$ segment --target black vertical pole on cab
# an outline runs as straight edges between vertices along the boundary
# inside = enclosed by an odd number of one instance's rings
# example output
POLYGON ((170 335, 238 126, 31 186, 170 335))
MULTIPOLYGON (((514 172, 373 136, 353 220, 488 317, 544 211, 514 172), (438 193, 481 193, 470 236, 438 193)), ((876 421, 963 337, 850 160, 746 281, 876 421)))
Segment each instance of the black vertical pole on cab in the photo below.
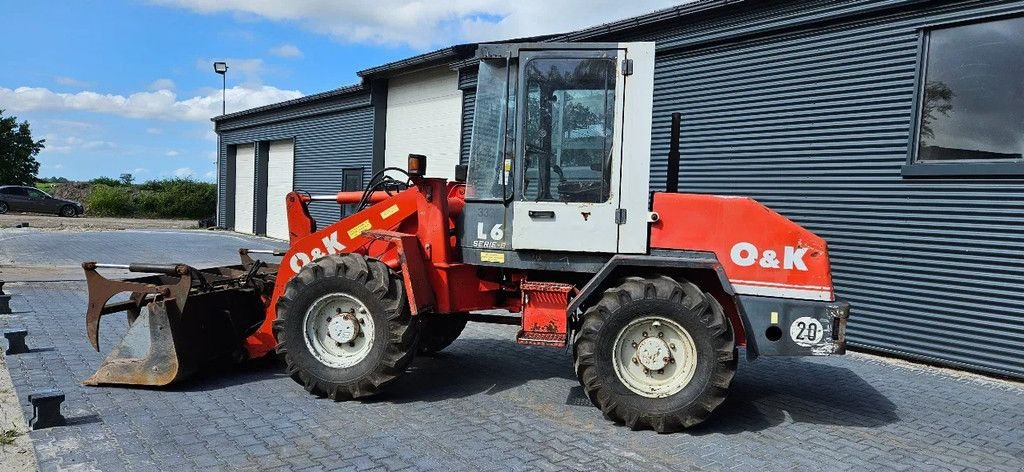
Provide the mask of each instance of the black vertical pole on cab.
POLYGON ((671 139, 667 162, 667 169, 666 192, 673 193, 678 192, 679 171, 680 161, 680 149, 679 151, 680 137, 681 113, 675 111, 671 116, 671 139))

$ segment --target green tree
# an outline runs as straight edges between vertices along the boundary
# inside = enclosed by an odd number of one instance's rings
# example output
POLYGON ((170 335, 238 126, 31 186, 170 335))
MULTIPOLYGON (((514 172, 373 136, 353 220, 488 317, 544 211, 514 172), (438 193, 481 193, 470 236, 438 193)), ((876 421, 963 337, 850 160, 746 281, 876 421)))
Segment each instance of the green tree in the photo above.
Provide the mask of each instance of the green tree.
POLYGON ((12 116, 7 117, 3 116, 4 110, 0 109, 0 184, 29 185, 33 184, 39 169, 39 164, 35 157, 44 147, 45 140, 33 141, 29 123, 25 121, 18 123, 16 117, 12 116))
POLYGON ((924 101, 921 119, 921 134, 922 138, 934 138, 934 130, 932 126, 938 117, 937 115, 948 117, 953 110, 953 101, 955 94, 953 90, 946 84, 940 81, 928 81, 925 86, 924 101))
POLYGON ((123 173, 121 174, 120 174, 119 178, 122 184, 128 186, 132 185, 134 181, 134 176, 130 173, 123 173))

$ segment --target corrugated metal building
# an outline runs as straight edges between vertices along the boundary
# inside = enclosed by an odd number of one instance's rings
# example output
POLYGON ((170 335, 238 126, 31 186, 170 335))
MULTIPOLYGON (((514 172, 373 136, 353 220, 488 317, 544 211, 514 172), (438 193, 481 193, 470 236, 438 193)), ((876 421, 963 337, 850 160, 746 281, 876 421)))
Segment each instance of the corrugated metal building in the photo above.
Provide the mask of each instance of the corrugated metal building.
MULTIPOLYGON (((680 188, 686 192, 750 195, 829 240, 837 292, 854 305, 848 337, 857 346, 973 369, 1024 378, 1024 111, 1024 1, 819 0, 777 1, 718 0, 697 2, 552 38, 556 41, 657 41, 652 157, 653 190, 663 189, 671 112, 682 113, 680 188)), ((476 77, 474 62, 463 58, 449 60, 462 93, 461 158, 466 159, 476 77)))

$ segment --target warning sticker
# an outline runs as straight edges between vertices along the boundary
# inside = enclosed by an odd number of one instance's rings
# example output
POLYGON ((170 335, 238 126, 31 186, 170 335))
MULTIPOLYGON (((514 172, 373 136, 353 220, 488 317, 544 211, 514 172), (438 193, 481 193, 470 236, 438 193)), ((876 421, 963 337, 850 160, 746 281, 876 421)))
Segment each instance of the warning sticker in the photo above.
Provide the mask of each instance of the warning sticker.
POLYGON ((386 219, 399 211, 399 206, 396 204, 394 204, 382 211, 381 210, 380 216, 382 219, 386 219))
POLYGON ((347 231, 347 233, 349 238, 356 238, 364 232, 372 228, 372 226, 368 219, 366 220, 347 231))
POLYGON ((817 319, 810 317, 800 317, 793 322, 790 329, 790 335, 792 340, 797 344, 804 347, 810 347, 821 343, 824 336, 822 324, 817 319))
POLYGON ((480 252, 480 259, 482 262, 501 263, 505 263, 505 257, 504 253, 488 252, 480 252))

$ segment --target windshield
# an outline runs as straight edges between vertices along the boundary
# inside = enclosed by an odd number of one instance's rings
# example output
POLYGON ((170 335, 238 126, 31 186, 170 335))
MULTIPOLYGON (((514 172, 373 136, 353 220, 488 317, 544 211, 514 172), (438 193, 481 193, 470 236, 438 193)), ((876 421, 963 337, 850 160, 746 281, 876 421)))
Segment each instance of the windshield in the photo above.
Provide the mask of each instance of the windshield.
POLYGON ((472 131, 469 167, 467 179, 466 195, 468 199, 499 200, 504 198, 504 182, 508 181, 513 149, 512 142, 514 131, 510 118, 515 116, 515 102, 509 84, 516 79, 510 75, 506 59, 485 59, 480 62, 472 131))

